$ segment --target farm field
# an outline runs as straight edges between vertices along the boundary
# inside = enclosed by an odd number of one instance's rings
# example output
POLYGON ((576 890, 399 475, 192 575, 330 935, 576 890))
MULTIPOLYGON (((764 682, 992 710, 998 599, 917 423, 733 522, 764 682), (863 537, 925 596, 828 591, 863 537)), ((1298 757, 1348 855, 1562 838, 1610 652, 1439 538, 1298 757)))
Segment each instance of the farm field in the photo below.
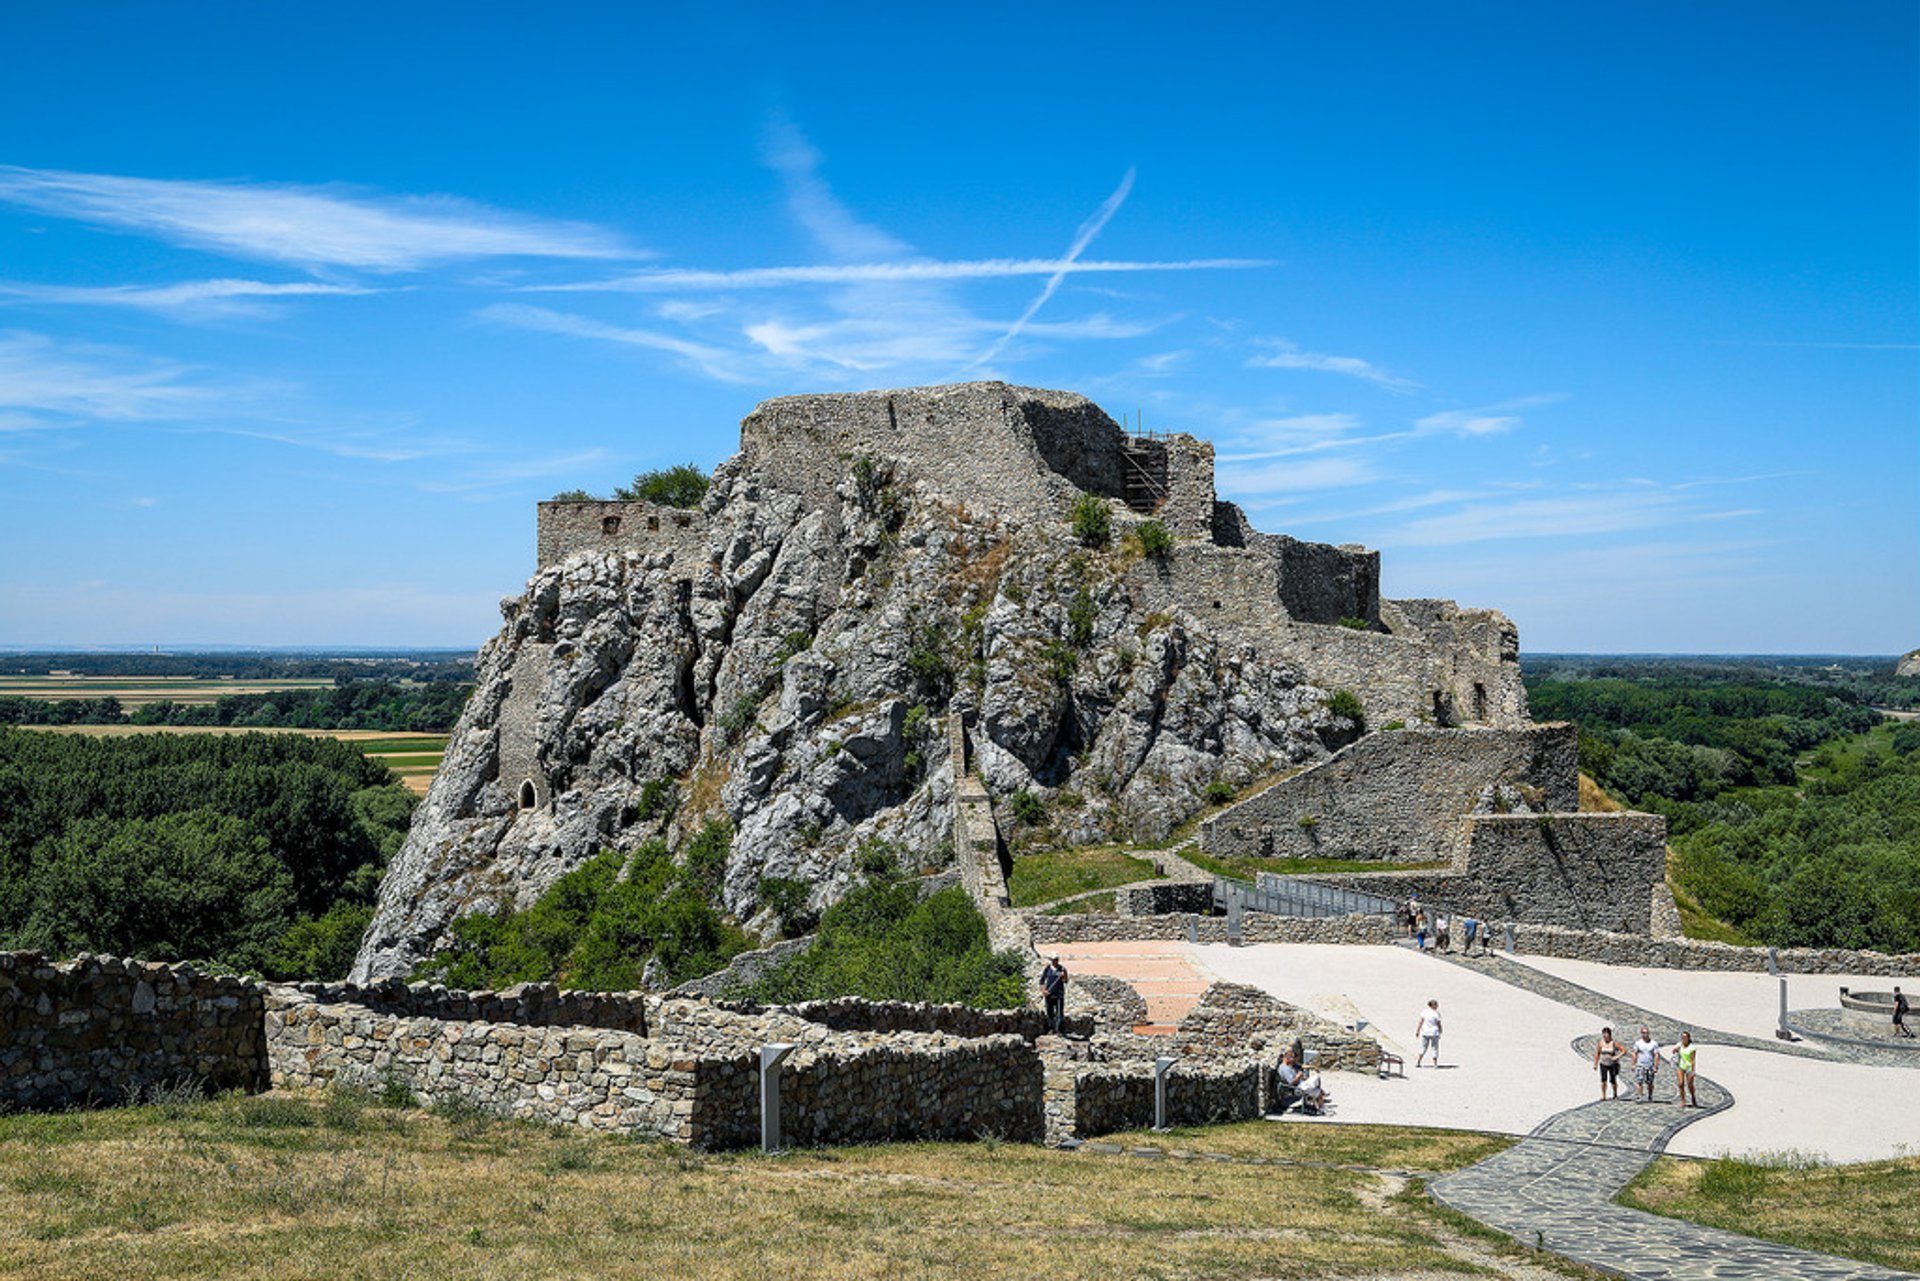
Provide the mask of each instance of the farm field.
POLYGON ((49 676, 0 676, 0 697, 18 697, 52 702, 113 697, 128 709, 158 702, 170 702, 186 705, 210 705, 222 696, 267 693, 285 690, 333 688, 334 680, 321 678, 260 679, 227 679, 188 677, 110 677, 53 675, 49 676))
POLYGON ((364 753, 385 763, 411 792, 424 795, 440 763, 449 734, 406 734, 377 730, 324 730, 272 727, 92 725, 21 727, 32 732, 71 734, 99 737, 120 737, 151 733, 228 735, 249 733, 296 734, 355 743, 364 753))

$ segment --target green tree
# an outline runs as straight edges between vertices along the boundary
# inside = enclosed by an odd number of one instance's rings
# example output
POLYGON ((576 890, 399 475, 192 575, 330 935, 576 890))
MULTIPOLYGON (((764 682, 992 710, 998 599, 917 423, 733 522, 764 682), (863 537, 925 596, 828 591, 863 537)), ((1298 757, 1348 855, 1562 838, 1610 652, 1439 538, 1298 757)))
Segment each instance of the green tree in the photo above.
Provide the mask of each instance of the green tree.
POLYGON ((700 505, 710 485, 710 477, 691 463, 637 474, 631 486, 616 488, 614 498, 624 501, 644 501, 670 507, 691 509, 700 505))

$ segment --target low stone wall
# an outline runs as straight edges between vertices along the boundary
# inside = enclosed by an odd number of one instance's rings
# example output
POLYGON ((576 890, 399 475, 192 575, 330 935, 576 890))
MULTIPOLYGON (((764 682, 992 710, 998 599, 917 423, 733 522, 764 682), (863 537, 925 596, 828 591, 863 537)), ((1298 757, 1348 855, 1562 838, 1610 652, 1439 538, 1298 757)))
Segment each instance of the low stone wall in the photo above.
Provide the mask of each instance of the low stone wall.
POLYGON ((391 979, 365 986, 346 983, 305 983, 281 985, 324 1005, 353 1004, 386 1015, 533 1026, 596 1027, 647 1033, 647 996, 644 992, 604 992, 564 989, 549 983, 527 983, 500 990, 463 991, 434 985, 391 979))
POLYGON ((1509 784, 1529 789, 1541 799, 1536 810, 1577 810, 1577 733, 1570 723, 1514 729, 1402 729, 1375 732, 1347 746, 1327 760, 1290 777, 1203 822, 1201 848, 1210 855, 1227 857, 1334 858, 1411 862, 1453 858, 1461 843, 1463 822, 1489 784, 1509 784))
MULTIPOLYGON (((748 1013, 700 1001, 649 1001, 654 1035, 592 1027, 538 1027, 393 1014, 350 1003, 323 1003, 291 987, 271 992, 264 1020, 273 1084, 315 1088, 339 1081, 368 1084, 397 1078, 422 1102, 456 1096, 503 1116, 665 1139, 704 1148, 746 1147, 760 1138, 758 1048, 779 1041, 800 1046, 781 1068, 781 1121, 784 1139, 795 1144, 970 1138, 989 1133, 1010 1139, 1039 1139, 1043 1130, 1042 1068, 1032 1041, 1009 1033, 972 1037, 895 1030, 848 1033, 782 1008, 748 1013)), ((868 1018, 878 1024, 913 1022, 916 1007, 901 1005, 868 1018)))
MULTIPOLYGON (((1199 943, 1227 943, 1229 922, 1223 917, 1178 913, 1164 916, 1126 917, 1098 914, 1030 917, 1036 947, 1052 943, 1160 940, 1181 941, 1193 936, 1199 943)), ((1287 917, 1249 912, 1243 915, 1244 940, 1253 943, 1314 943, 1362 945, 1392 943, 1398 937, 1392 922, 1383 916, 1365 915, 1317 918, 1287 917)))
POLYGON ((1091 1018, 1095 1032, 1103 1030, 1129 1030, 1148 1021, 1148 1006, 1143 996, 1133 986, 1118 978, 1102 975, 1075 976, 1070 979, 1070 990, 1077 989, 1094 1008, 1091 1018))
MULTIPOLYGON (((966 1038, 1014 1035, 1032 1041, 1047 1033, 1044 1012, 1036 1009, 984 1010, 957 1004, 931 1004, 895 1001, 870 1001, 859 998, 840 998, 779 1007, 784 1012, 835 1031, 940 1033, 966 1038)), ((1086 1019, 1066 1019, 1067 1034, 1086 1036, 1092 1031, 1086 1019)))
POLYGON ((356 1004, 323 1002, 284 987, 269 995, 265 1023, 272 1084, 282 1088, 315 1088, 337 1083, 364 1085, 397 1079, 422 1103, 458 1096, 496 1115, 703 1144, 714 1114, 743 1091, 735 1077, 753 1072, 746 1050, 727 1056, 690 1054, 631 1031, 470 1022, 384 1013, 356 1004))
POLYGON ((1162 882, 1130 886, 1117 892, 1116 906, 1120 914, 1128 916, 1154 916, 1180 912, 1189 913, 1209 913, 1213 906, 1211 881, 1199 882, 1162 882))
POLYGON ((144 1087, 190 1081, 214 1088, 261 1089, 267 1076, 262 1041, 263 998, 258 988, 245 979, 199 973, 190 967, 84 955, 56 965, 35 952, 0 952, 0 1108, 52 1108, 124 1101, 144 1087))
MULTIPOLYGON (((1070 1137, 1084 1140, 1108 1133, 1149 1128, 1155 1121, 1155 1088, 1151 1061, 1087 1062, 1060 1059, 1048 1062, 1050 1141, 1058 1142, 1070 1137)), ((1265 1113, 1265 1069, 1251 1058, 1230 1062, 1184 1061, 1171 1067, 1167 1075, 1167 1120, 1170 1125, 1198 1125, 1256 1119, 1265 1113)))
POLYGON ((1381 1053, 1377 1040, 1273 997, 1259 988, 1235 983, 1214 983, 1181 1021, 1174 1040, 1183 1053, 1197 1056, 1242 1057, 1255 1052, 1271 1067, 1289 1044, 1297 1038, 1306 1050, 1318 1052, 1316 1063, 1323 1071, 1338 1070, 1377 1073, 1381 1053))
MULTIPOLYGON (((1525 925, 1515 928, 1516 953, 1653 968, 1716 971, 1766 972, 1770 951, 1764 947, 1746 947, 1702 940, 1651 939, 1637 935, 1525 925)), ((1841 974, 1896 977, 1920 976, 1920 953, 1896 954, 1846 949, 1777 948, 1777 967, 1782 974, 1816 975, 1841 974)), ((1504 942, 1503 932, 1493 934, 1496 947, 1504 942)))

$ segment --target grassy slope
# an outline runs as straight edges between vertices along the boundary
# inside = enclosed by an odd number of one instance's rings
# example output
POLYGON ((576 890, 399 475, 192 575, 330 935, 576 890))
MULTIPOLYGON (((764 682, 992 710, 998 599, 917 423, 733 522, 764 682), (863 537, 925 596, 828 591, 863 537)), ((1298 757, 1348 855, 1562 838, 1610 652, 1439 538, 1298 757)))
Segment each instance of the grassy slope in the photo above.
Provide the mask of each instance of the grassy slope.
POLYGON ((1849 1166, 1807 1166, 1791 1161, 1763 1164, 1728 1157, 1705 1163, 1662 1158, 1637 1177, 1619 1197, 1625 1205, 1816 1251, 1865 1260, 1896 1269, 1920 1270, 1920 1155, 1901 1159, 1849 1166))
POLYGON ((1008 886, 1011 905, 1018 907, 1049 903, 1064 896, 1156 878, 1152 863, 1114 848, 1091 847, 1026 855, 1015 858, 1008 886))
MULTIPOLYGON (((1505 1269, 1461 1248, 1457 1233, 1417 1207, 1385 1205, 1375 1176, 1332 1169, 1291 1176, 1272 1167, 1103 1158, 1010 1144, 898 1145, 800 1152, 770 1159, 754 1154, 703 1156, 662 1144, 629 1142, 479 1118, 389 1111, 370 1104, 270 1096, 174 1106, 0 1119, 0 1180, 9 1208, 0 1219, 0 1274, 62 1280, 298 1276, 373 1281, 403 1277, 926 1277, 1043 1276, 1048 1278, 1314 1276, 1425 1272, 1501 1275, 1505 1269)), ((1272 1156, 1303 1140, 1320 1157, 1329 1127, 1273 1126, 1272 1156)), ((1350 1140, 1376 1156, 1400 1150, 1393 1139, 1350 1140)))

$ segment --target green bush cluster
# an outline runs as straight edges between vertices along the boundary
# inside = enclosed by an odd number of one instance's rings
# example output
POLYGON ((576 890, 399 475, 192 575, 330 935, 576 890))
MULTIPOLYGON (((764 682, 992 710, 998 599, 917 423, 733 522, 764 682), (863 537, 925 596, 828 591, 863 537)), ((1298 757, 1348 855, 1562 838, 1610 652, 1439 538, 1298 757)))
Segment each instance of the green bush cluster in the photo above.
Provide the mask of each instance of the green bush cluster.
POLYGON ((1070 601, 1067 612, 1070 640, 1075 647, 1083 649, 1092 643, 1098 616, 1098 610, 1090 589, 1082 584, 1070 601))
POLYGON ((1044 802, 1035 794, 1028 790, 1022 789, 1013 793, 1009 800, 1009 811, 1016 822, 1030 826, 1037 825, 1045 821, 1046 811, 1044 802))
POLYGON ((1073 537, 1083 545, 1092 548, 1106 547, 1111 537, 1111 510, 1106 500, 1084 492, 1076 497, 1070 510, 1070 524, 1073 537))
POLYGON ((1172 553, 1175 539, 1167 526, 1157 519, 1150 519, 1141 523, 1135 530, 1143 554, 1149 558, 1163 559, 1172 553))
POLYGON ((710 479, 700 468, 690 463, 639 473, 630 486, 616 488, 614 498, 621 501, 644 501, 675 508, 690 509, 700 506, 710 486, 710 479))
POLYGON ((962 889, 950 888, 921 899, 915 883, 884 879, 857 888, 821 916, 812 948, 770 970, 756 982, 728 992, 729 997, 766 1003, 782 1003, 850 996, 876 1000, 955 1002, 982 1008, 1014 1008, 1024 1003, 1024 980, 1017 956, 992 951, 984 919, 962 889))
POLYGON ((1326 706, 1329 712, 1336 717, 1351 721, 1358 727, 1364 729, 1364 707, 1358 696, 1350 690, 1340 689, 1333 692, 1326 701, 1326 706))
POLYGON ((414 802, 386 768, 349 744, 294 735, 156 735, 114 739, 47 735, 0 729, 0 946, 33 948, 57 955, 91 951, 164 960, 195 959, 279 978, 343 978, 365 927, 382 870, 404 839, 414 802))
POLYGON ((714 906, 731 838, 725 823, 713 823, 688 842, 677 864, 662 841, 649 842, 632 852, 605 851, 562 877, 526 909, 467 914, 453 921, 450 946, 421 964, 415 977, 468 989, 504 987, 518 982, 549 981, 587 990, 635 990, 649 959, 657 959, 675 983, 715 971, 752 943, 740 930, 728 924, 714 906))

